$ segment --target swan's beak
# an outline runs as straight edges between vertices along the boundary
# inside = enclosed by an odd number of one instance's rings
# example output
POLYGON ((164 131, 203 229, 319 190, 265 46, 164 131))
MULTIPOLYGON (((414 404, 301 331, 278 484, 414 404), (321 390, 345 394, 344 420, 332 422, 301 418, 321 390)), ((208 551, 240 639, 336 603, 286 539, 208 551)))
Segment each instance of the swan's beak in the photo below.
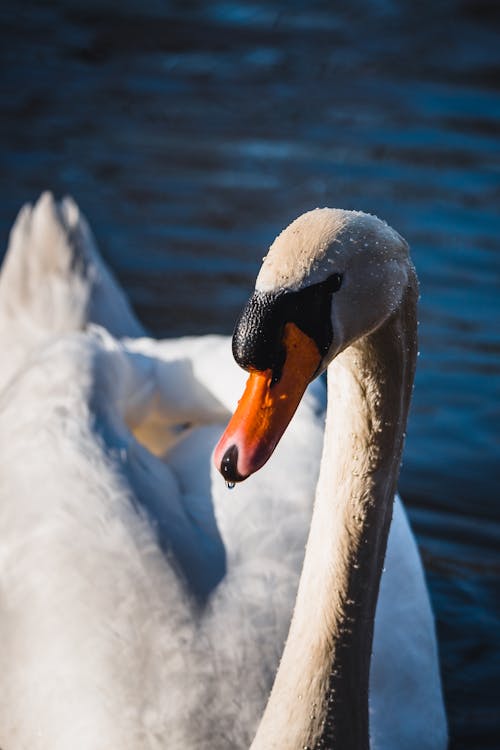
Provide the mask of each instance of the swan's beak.
POLYGON ((307 387, 317 371, 321 361, 321 356, 315 342, 293 323, 286 323, 284 331, 283 344, 285 351, 285 360, 279 381, 273 382, 272 370, 251 370, 244 393, 231 420, 215 450, 214 461, 217 468, 228 483, 242 481, 263 466, 270 457, 294 414, 307 387))

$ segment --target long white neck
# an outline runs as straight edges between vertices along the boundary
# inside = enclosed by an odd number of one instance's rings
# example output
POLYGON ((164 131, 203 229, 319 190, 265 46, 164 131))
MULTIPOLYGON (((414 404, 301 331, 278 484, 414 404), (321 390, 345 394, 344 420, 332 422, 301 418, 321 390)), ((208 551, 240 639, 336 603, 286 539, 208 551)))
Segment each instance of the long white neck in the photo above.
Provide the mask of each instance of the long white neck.
POLYGON ((293 618, 275 683, 251 750, 315 750, 332 749, 367 750, 369 746, 368 708, 368 683, 375 611, 401 457, 416 360, 416 313, 417 281, 411 272, 409 285, 399 308, 379 329, 361 339, 336 358, 328 373, 328 406, 323 454, 313 516, 293 618))

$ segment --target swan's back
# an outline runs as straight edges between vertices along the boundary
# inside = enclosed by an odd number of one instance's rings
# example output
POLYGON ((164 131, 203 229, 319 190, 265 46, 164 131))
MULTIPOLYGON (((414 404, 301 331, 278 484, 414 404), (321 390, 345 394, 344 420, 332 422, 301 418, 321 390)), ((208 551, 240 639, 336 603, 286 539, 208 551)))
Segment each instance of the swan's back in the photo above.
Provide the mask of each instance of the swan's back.
MULTIPOLYGON (((0 698, 0 746, 8 746, 12 736, 29 748, 163 748, 167 735, 170 748, 241 748, 249 744, 270 687, 290 616, 310 510, 310 489, 307 482, 284 485, 289 495, 274 499, 272 475, 262 478, 257 486, 265 505, 259 509, 252 487, 230 496, 223 486, 215 494, 214 503, 225 510, 218 519, 228 572, 207 602, 194 595, 171 542, 172 526, 186 549, 197 544, 198 529, 188 523, 186 508, 192 513, 207 493, 211 447, 222 428, 208 425, 186 434, 182 444, 196 463, 197 473, 188 467, 179 443, 172 451, 167 465, 143 449, 128 432, 117 405, 110 415, 114 395, 105 388, 120 390, 117 372, 133 383, 122 350, 98 332, 65 336, 37 352, 3 393, 0 403, 0 449, 8 467, 0 479, 2 545, 1 580, 8 597, 2 600, 0 666, 6 687, 0 698), (155 513, 161 512, 170 537, 161 546, 155 513), (263 532, 262 515, 275 520, 263 532), (285 502, 288 518, 279 519, 285 502)), ((308 431, 320 450, 321 426, 308 431)), ((285 444, 282 461, 289 461, 285 444)), ((292 432, 288 449, 295 444, 292 432)))
POLYGON ((2 531, 1 574, 2 584, 0 658, 3 686, 0 698, 0 746, 17 748, 126 748, 163 747, 145 735, 149 705, 161 663, 170 648, 175 655, 188 607, 176 618, 176 610, 165 611, 164 600, 172 601, 174 591, 182 601, 179 582, 163 559, 150 524, 134 505, 133 490, 123 469, 119 434, 116 446, 103 444, 96 432, 96 416, 89 408, 92 379, 92 346, 82 337, 75 337, 39 354, 3 393, 0 411, 0 449, 9 469, 0 476, 0 527, 2 531), (158 632, 163 631, 162 650, 158 650, 158 632))
MULTIPOLYGON (((92 305, 98 279, 106 299, 119 301, 121 294, 88 241, 76 242, 63 209, 47 197, 20 213, 0 280, 0 335, 12 355, 1 377, 5 384, 0 399, 0 447, 7 463, 0 479, 2 546, 0 577, 2 583, 0 667, 6 687, 0 697, 0 746, 39 749, 120 747, 129 750, 164 747, 166 735, 170 748, 231 748, 249 745, 270 688, 288 624, 311 506, 310 454, 304 452, 303 481, 283 483, 282 491, 289 510, 287 521, 263 531, 262 516, 278 518, 280 500, 274 496, 273 474, 261 476, 242 493, 229 494, 221 482, 212 488, 210 455, 245 378, 232 361, 229 340, 211 337, 158 344, 146 339, 134 339, 121 346, 104 330, 85 330, 91 320, 114 328, 105 308, 92 305), (152 436, 151 421, 177 439, 167 439, 163 461, 139 444, 131 433, 152 436), (210 598, 206 598, 227 567, 229 572, 210 598), (209 517, 216 533, 206 534, 209 517), (256 491, 266 504, 254 503, 256 491)), ((324 408, 324 391, 318 385, 304 406, 304 426, 324 408)), ((320 455, 321 417, 312 422, 312 441, 320 455)), ((298 446, 311 445, 311 429, 297 432, 298 446)), ((132 336, 137 329, 130 317, 125 331, 132 336)), ((285 442, 283 460, 289 469, 285 442)))

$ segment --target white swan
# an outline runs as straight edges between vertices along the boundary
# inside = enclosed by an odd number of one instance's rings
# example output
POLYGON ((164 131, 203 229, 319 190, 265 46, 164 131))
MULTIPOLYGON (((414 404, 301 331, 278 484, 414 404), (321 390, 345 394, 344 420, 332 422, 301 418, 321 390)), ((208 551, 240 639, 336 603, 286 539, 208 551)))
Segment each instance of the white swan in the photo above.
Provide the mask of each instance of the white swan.
MULTIPOLYGON (((232 365, 227 340, 215 337, 161 343, 142 338, 118 342, 102 328, 70 333, 90 321, 106 326, 112 333, 137 336, 141 329, 99 258, 75 205, 68 202, 58 209, 46 195, 33 210, 25 208, 14 231, 0 280, 0 338, 9 355, 1 365, 0 444, 3 466, 0 478, 0 668, 4 688, 0 693, 0 747, 10 750, 94 750, 119 747, 125 750, 248 747, 256 731, 279 660, 295 596, 321 451, 324 398, 321 383, 310 388, 270 464, 230 494, 210 471, 210 453, 243 384, 240 371, 232 365)), ((400 504, 396 501, 378 604, 370 682, 372 748, 442 748, 446 740, 433 621, 417 550, 400 504)), ((297 747, 277 737, 281 701, 275 702, 293 643, 293 628, 281 668, 255 747, 265 747, 270 715, 274 747, 297 747)), ((305 701, 289 693, 297 712, 297 725, 318 726, 305 701)), ((309 247, 317 247, 318 213, 306 221, 309 247)))

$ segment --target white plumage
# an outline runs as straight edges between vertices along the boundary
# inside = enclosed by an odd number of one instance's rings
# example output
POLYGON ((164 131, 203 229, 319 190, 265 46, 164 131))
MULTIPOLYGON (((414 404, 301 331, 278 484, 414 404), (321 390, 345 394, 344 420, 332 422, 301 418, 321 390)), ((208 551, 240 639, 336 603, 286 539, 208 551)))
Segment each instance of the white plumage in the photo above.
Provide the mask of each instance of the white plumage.
MULTIPOLYGON (((246 377, 232 361, 228 338, 204 337, 159 342, 147 338, 99 256, 84 219, 70 200, 58 206, 45 194, 34 208, 24 207, 14 228, 0 279, 0 335, 4 352, 0 373, 0 661, 0 747, 10 750, 225 750, 249 747, 265 705, 286 637, 301 568, 321 454, 326 395, 321 381, 312 385, 269 465, 230 493, 211 465, 211 452, 241 392, 246 377)), ((370 687, 372 749, 445 748, 446 736, 433 619, 418 552, 401 505, 397 499, 378 604, 370 687)))

